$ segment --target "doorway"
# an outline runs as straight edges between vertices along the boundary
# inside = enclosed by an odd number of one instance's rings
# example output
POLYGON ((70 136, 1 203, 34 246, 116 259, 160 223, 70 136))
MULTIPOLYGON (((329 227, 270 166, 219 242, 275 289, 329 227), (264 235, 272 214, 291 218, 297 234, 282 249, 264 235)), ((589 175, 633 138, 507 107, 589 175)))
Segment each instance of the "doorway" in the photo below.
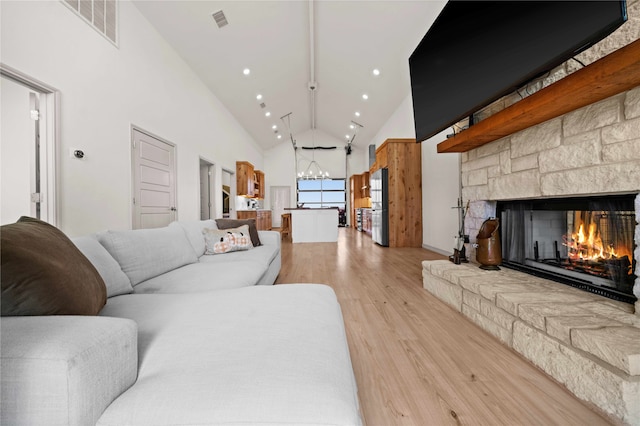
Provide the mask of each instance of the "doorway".
POLYGON ((200 188, 200 219, 203 220, 213 219, 213 201, 214 197, 212 192, 214 187, 214 164, 204 159, 200 158, 199 162, 200 188))
POLYGON ((30 216, 57 225, 56 194, 56 161, 58 92, 49 86, 0 63, 1 118, 0 153, 0 197, 2 201, 0 211, 0 224, 14 223, 20 216, 30 216))
POLYGON ((291 198, 291 186, 271 186, 270 195, 272 215, 272 226, 276 228, 280 228, 282 224, 281 223, 281 215, 285 212, 284 208, 289 208, 291 204, 290 198, 291 198))
POLYGON ((231 194, 235 193, 235 188, 232 188, 232 184, 235 184, 235 179, 233 179, 233 173, 223 168, 222 173, 222 218, 235 218, 234 213, 234 198, 231 194))
POLYGON ((176 149, 175 145, 136 127, 132 127, 133 209, 133 229, 140 229, 164 227, 177 219, 176 196, 176 149))

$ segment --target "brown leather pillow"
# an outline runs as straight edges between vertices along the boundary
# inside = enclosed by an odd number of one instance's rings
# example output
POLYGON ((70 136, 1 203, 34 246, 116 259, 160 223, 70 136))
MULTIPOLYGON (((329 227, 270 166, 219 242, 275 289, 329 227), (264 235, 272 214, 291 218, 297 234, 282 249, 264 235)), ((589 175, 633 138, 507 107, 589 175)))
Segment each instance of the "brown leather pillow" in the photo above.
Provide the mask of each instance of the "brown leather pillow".
POLYGON ((48 223, 33 218, 21 217, 17 223, 0 227, 0 244, 1 268, 0 272, 1 290, 1 316, 50 315, 97 315, 106 302, 106 286, 96 269, 64 233, 48 223))
POLYGON ((250 237, 254 247, 262 245, 259 236, 256 224, 256 219, 225 219, 216 219, 216 224, 219 229, 225 229, 236 228, 245 225, 249 225, 249 231, 250 237))

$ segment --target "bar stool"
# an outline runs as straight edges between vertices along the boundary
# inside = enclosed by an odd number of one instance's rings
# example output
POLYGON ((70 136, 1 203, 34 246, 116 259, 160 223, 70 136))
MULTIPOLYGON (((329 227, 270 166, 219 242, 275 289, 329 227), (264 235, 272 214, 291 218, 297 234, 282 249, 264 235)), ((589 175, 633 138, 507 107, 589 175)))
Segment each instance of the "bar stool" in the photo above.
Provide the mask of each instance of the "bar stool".
POLYGON ((281 228, 280 230, 281 234, 281 238, 284 238, 285 234, 290 238, 291 238, 291 213, 285 213, 281 215, 281 228))

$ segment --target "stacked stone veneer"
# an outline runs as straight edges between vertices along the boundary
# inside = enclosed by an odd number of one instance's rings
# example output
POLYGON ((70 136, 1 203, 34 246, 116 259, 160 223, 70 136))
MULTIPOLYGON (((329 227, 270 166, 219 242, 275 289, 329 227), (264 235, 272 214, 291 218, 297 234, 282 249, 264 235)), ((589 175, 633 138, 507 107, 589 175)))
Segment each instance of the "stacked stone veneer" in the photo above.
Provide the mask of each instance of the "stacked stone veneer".
MULTIPOLYGON (((484 220, 496 215, 496 200, 613 194, 618 193, 640 193, 640 87, 580 109, 462 154, 461 176, 463 200, 470 201, 465 226, 473 242, 484 220)), ((635 236, 636 248, 634 253, 635 259, 640 259, 640 227, 636 226, 635 236)), ((636 222, 640 222, 640 200, 635 198, 636 222)), ((634 285, 634 295, 640 299, 640 277, 634 285)), ((467 249, 471 259, 476 257, 471 244, 467 249)))
POLYGON ((471 264, 456 265, 448 261, 423 261, 423 287, 459 311, 476 324, 521 354, 565 386, 578 397, 595 405, 614 418, 631 425, 640 425, 640 317, 633 314, 631 305, 614 301, 513 270, 484 271, 471 264))
MULTIPOLYGON (((548 121, 462 154, 461 177, 463 202, 470 202, 466 218, 465 228, 473 243, 483 221, 496 215, 496 201, 500 200, 630 193, 640 193, 640 87, 628 91, 548 121)), ((577 59, 587 65, 631 42, 640 39, 640 0, 628 0, 628 21, 608 37, 580 54, 577 59)), ((581 68, 579 61, 569 60, 549 73, 516 92, 503 98, 475 114, 475 121, 481 120, 509 106, 581 68)), ((634 255, 636 260, 640 260, 640 226, 635 233, 636 248, 634 255)), ((640 277, 634 285, 634 295, 640 299, 640 277)), ((640 222, 640 201, 636 199, 636 221, 640 222)), ((469 259, 475 260, 473 245, 467 245, 469 259)), ((636 311, 640 316, 640 302, 636 311)))

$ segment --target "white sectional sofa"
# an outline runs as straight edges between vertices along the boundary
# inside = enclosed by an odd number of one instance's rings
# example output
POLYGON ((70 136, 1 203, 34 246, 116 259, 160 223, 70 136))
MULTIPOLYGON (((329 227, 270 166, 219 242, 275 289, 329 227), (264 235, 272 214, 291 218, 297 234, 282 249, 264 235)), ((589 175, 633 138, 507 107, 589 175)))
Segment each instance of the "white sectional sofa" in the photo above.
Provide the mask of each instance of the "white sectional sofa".
MULTIPOLYGON (((135 231, 109 231, 72 240, 105 283, 106 301, 95 315, 5 315, 11 300, 19 305, 24 295, 8 284, 17 248, 24 239, 16 238, 14 228, 0 230, 2 255, 1 398, 0 424, 6 425, 292 425, 361 425, 357 394, 340 308, 332 288, 317 284, 273 285, 280 269, 280 238, 277 232, 259 231, 261 246, 245 251, 206 256, 202 229, 216 225, 212 221, 176 223, 162 229, 135 231)), ((37 238, 42 230, 55 233, 55 228, 31 221, 28 226, 37 227, 27 238, 37 238)), ((47 252, 47 242, 37 243, 47 260, 57 258, 59 251, 47 252)), ((82 268, 83 259, 71 262, 71 255, 62 260, 65 268, 82 268)))

